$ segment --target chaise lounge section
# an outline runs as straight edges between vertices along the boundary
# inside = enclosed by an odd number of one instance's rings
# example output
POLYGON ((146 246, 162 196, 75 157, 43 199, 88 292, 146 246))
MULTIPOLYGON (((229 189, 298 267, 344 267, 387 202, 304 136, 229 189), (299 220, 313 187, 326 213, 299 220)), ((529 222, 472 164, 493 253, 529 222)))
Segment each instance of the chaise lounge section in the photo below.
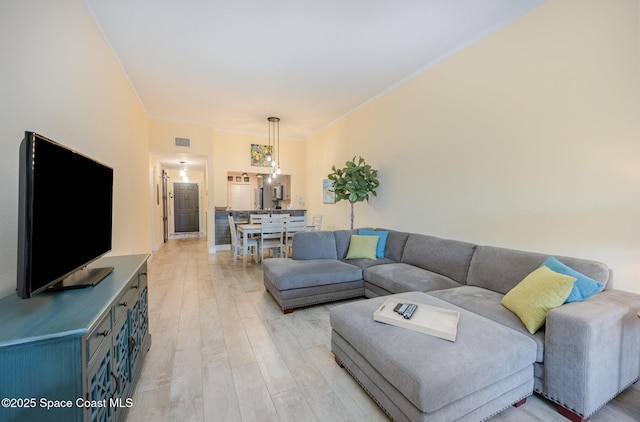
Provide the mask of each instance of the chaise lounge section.
MULTIPOLYGON (((573 420, 583 421, 640 377, 640 320, 637 316, 640 305, 640 295, 611 289, 612 272, 605 264, 576 258, 556 256, 558 260, 596 282, 603 290, 586 300, 566 303, 546 313, 546 324, 532 334, 517 315, 501 304, 505 295, 549 259, 550 255, 475 244, 420 234, 379 229, 387 237, 383 258, 346 259, 352 238, 359 230, 340 230, 332 232, 309 232, 295 234, 293 259, 270 259, 263 262, 265 286, 286 313, 296 307, 360 296, 371 298, 409 292, 420 292, 482 318, 490 326, 495 323, 515 334, 529 339, 535 348, 532 377, 533 390, 559 405, 558 411, 573 420)), ((358 336, 344 336, 348 321, 334 326, 333 336, 338 339, 334 350, 344 366, 365 386, 370 378, 377 388, 367 387, 367 391, 379 402, 384 401, 382 394, 396 404, 401 402, 397 395, 384 390, 380 375, 370 371, 377 366, 363 354, 363 336, 375 344, 383 341, 374 333, 351 327, 351 332, 359 332, 358 336), (351 368, 349 362, 359 360, 368 363, 351 368)), ((331 312, 332 325, 340 313, 361 305, 356 302, 334 307, 331 312)), ((411 417, 405 414, 410 421, 429 410, 425 408, 411 417)), ((374 327, 384 325, 373 321, 369 313, 366 317, 374 327)), ((396 329, 400 336, 408 335, 408 330, 396 329)))

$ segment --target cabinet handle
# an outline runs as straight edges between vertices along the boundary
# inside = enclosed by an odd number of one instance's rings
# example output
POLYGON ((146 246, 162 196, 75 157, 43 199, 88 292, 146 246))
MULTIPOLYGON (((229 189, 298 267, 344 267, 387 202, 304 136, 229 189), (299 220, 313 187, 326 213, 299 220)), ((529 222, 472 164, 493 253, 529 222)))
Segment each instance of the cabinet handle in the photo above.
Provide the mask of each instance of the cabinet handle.
POLYGON ((108 329, 106 330, 105 330, 102 332, 98 334, 101 335, 105 337, 109 336, 111 332, 112 331, 108 329))
POLYGON ((112 396, 113 398, 114 394, 117 394, 119 390, 119 384, 118 377, 113 373, 115 372, 111 371, 111 375, 114 379, 115 383, 115 390, 113 394, 112 392, 112 396))
POLYGON ((143 276, 147 276, 147 272, 141 272, 140 275, 143 276))
POLYGON ((126 301, 121 303, 120 302, 119 306, 123 306, 124 307, 128 306, 128 302, 126 301))
POLYGON ((134 289, 139 289, 139 284, 137 285, 132 285, 131 287, 134 289))

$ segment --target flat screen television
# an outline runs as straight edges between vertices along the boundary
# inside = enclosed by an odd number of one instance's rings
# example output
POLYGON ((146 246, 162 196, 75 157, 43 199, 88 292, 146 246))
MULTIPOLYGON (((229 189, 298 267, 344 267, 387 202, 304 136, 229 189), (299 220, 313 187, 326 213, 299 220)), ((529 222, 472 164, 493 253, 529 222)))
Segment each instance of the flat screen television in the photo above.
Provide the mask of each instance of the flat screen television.
POLYGON ((20 298, 29 298, 38 293, 48 290, 79 288, 95 285, 110 273, 114 268, 86 268, 87 265, 111 250, 112 238, 113 169, 86 156, 34 132, 26 132, 20 146, 17 293, 20 298))

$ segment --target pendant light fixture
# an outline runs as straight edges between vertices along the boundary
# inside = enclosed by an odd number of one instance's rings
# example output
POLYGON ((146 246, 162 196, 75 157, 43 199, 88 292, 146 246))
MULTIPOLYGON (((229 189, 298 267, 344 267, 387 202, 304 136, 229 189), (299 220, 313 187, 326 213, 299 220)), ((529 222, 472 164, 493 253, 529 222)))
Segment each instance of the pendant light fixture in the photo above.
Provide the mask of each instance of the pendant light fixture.
POLYGON ((272 173, 269 180, 274 179, 281 173, 280 166, 280 161, 279 154, 280 150, 279 135, 279 124, 280 118, 276 117, 268 117, 269 127, 269 142, 270 150, 271 154, 267 156, 267 159, 270 163, 270 165, 273 169, 272 173))
POLYGON ((187 172, 185 168, 185 161, 180 161, 181 167, 181 169, 179 173, 181 177, 183 182, 188 182, 188 177, 187 172))

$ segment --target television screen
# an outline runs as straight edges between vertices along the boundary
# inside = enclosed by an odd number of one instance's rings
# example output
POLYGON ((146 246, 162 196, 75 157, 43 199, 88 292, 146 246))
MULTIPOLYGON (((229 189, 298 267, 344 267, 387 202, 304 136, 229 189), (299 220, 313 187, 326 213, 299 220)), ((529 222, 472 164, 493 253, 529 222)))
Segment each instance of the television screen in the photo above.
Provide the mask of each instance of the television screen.
MULTIPOLYGON (((65 279, 72 280, 69 276, 112 249, 112 219, 113 169, 33 132, 26 132, 20 148, 20 178, 17 294, 24 299, 44 290, 65 279)), ((76 276, 72 283, 67 282, 66 288, 95 284, 95 280, 88 281, 76 276)))

